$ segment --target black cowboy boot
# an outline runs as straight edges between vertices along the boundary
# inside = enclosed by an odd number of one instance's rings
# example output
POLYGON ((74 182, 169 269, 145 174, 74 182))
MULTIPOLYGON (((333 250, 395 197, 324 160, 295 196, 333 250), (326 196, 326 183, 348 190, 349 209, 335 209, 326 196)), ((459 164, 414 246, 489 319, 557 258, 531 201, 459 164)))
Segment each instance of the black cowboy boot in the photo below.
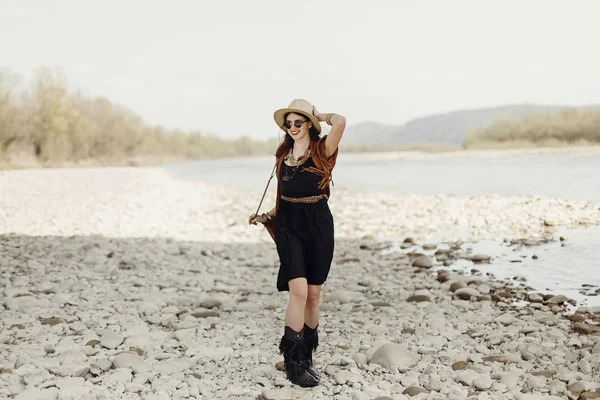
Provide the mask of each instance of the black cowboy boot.
POLYGON ((287 378, 293 383, 303 387, 312 387, 316 386, 320 383, 314 376, 307 372, 308 365, 304 359, 304 341, 302 332, 297 332, 286 326, 285 331, 280 343, 279 348, 284 358, 284 362, 287 374, 287 378))
POLYGON ((318 345, 318 324, 314 329, 305 324, 303 332, 304 340, 304 357, 307 361, 308 367, 307 371, 319 381, 320 381, 320 375, 313 366, 313 361, 312 356, 318 345))

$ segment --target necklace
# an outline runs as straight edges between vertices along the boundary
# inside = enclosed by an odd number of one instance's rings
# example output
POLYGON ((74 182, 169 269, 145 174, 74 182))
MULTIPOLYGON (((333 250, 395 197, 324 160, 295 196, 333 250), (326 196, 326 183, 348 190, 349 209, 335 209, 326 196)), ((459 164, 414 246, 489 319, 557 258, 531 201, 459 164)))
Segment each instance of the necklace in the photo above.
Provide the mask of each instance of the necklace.
POLYGON ((306 149, 303 155, 297 159, 293 156, 293 150, 284 160, 285 170, 285 174, 282 178, 283 181, 286 182, 292 179, 295 175, 300 166, 307 160, 310 155, 309 149, 306 149), (288 170, 288 162, 292 165, 289 166, 293 168, 293 172, 290 177, 288 170))
POLYGON ((291 166, 295 166, 300 164, 304 162, 305 158, 306 160, 310 154, 310 151, 308 147, 303 154, 303 155, 296 159, 293 153, 293 151, 291 151, 287 158, 286 158, 290 165, 291 166))
POLYGON ((287 182, 292 179, 295 175, 298 169, 298 166, 293 167, 293 174, 290 176, 288 172, 288 166, 286 163, 285 168, 285 174, 282 178, 283 182, 287 182))

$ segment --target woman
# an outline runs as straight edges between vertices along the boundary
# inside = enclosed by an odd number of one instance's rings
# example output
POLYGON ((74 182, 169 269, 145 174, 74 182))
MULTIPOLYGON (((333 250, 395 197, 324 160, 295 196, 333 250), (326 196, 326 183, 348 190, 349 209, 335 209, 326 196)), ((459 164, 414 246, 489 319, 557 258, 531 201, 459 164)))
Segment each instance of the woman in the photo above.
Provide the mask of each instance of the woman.
POLYGON ((312 354, 318 344, 319 307, 321 288, 329 273, 334 249, 334 222, 327 203, 329 195, 329 183, 338 152, 338 145, 344 132, 346 120, 343 116, 331 113, 322 115, 306 100, 296 99, 286 108, 274 112, 275 123, 287 133, 276 152, 278 185, 276 207, 261 215, 254 214, 249 217, 249 224, 274 222, 274 237, 280 262, 277 284, 278 291, 290 291, 289 303, 286 311, 284 332, 279 348, 283 354, 288 380, 305 388, 318 385, 320 377, 312 365, 312 354), (325 122, 332 126, 330 133, 324 137, 320 137, 321 127, 319 122, 325 122))

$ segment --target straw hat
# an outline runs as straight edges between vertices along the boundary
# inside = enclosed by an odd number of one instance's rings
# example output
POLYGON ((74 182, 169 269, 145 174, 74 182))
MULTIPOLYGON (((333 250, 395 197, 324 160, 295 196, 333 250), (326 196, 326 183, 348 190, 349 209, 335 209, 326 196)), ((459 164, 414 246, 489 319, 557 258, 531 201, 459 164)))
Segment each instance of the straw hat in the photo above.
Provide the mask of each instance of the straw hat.
POLYGON ((313 105, 309 102, 303 99, 294 99, 287 108, 279 109, 274 112, 274 119, 278 126, 285 131, 284 125, 285 121, 284 119, 286 114, 291 112, 303 115, 307 117, 311 121, 314 128, 320 133, 321 131, 321 127, 320 123, 317 118, 313 114, 313 105))

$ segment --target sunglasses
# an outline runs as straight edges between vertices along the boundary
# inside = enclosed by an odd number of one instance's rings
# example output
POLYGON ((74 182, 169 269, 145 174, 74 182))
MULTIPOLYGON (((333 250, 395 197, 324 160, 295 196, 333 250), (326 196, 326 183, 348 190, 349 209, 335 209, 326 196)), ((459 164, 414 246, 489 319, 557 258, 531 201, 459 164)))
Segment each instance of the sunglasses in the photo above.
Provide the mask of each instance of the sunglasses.
POLYGON ((300 128, 301 127, 303 123, 307 122, 307 120, 297 120, 293 121, 287 121, 284 123, 284 127, 285 127, 288 129, 292 128, 292 123, 296 128, 300 128))

